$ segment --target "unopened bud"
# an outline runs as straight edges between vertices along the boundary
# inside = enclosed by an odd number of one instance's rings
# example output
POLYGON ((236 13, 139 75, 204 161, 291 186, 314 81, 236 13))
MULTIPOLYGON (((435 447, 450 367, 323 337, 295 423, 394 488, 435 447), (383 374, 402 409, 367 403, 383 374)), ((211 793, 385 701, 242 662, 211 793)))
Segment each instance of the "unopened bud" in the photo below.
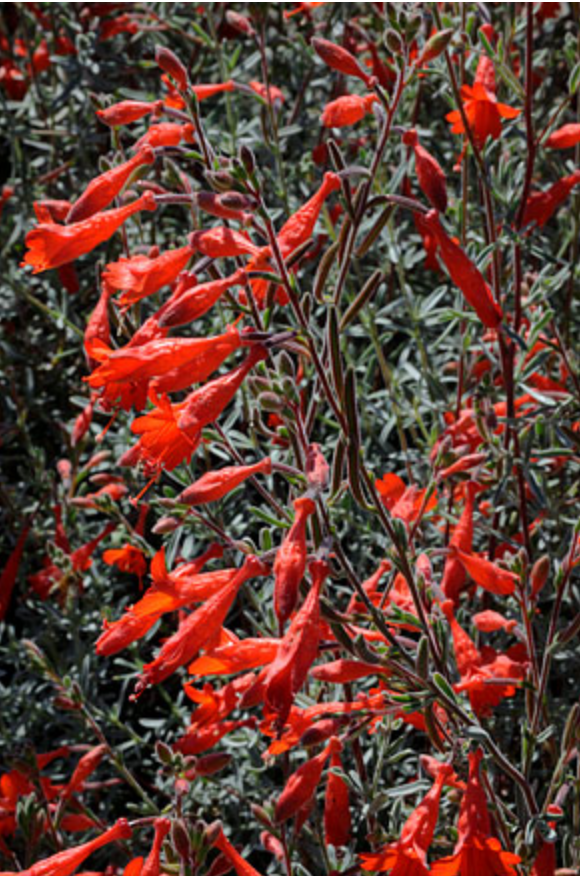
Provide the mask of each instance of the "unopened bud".
POLYGON ((416 63, 417 66, 421 66, 434 59, 444 52, 452 39, 453 33, 453 29, 449 28, 440 31, 435 34, 427 41, 421 54, 416 63))
POLYGON ((262 392, 258 399, 259 404, 262 409, 269 412, 279 412, 284 408, 285 404, 283 399, 272 392, 262 392))
POLYGON ((402 53, 403 49, 403 42, 399 34, 394 29, 387 29, 384 34, 383 39, 386 47, 392 54, 397 55, 402 53))
POLYGON ((174 517, 166 516, 162 518, 153 526, 152 531, 155 534, 165 534, 173 532, 182 525, 182 522, 174 517))
POLYGON ((234 11, 230 10, 226 12, 226 20, 228 24, 238 32, 251 36, 255 36, 255 31, 250 22, 246 17, 234 11))
POLYGON ((170 765, 173 761, 174 756, 171 748, 161 741, 157 741, 155 748, 156 754, 158 758, 162 763, 166 765, 170 765))
POLYGON ((155 55, 158 66, 166 73, 172 77, 180 91, 185 91, 188 86, 188 76, 186 68, 176 55, 169 49, 165 47, 157 46, 155 55))
POLYGON ((172 823, 171 836, 172 843, 180 858, 184 861, 188 861, 191 855, 191 845, 188 833, 183 823, 176 821, 172 823))
POLYGON ((271 829, 273 828, 273 824, 266 811, 264 808, 257 804, 250 804, 250 808, 252 813, 258 822, 264 826, 271 829))
POLYGON ((550 571, 550 560, 548 556, 544 555, 537 560, 532 569, 530 576, 530 584, 531 598, 535 600, 545 585, 550 571))
POLYGON ((248 174, 252 174, 255 170, 256 164, 255 157, 251 149, 245 145, 241 145, 239 152, 239 158, 244 168, 248 174))
POLYGON ((195 774, 199 776, 207 776, 212 775, 225 767, 231 760, 231 755, 224 752, 215 752, 198 758, 195 767, 195 774))
POLYGON ((229 209, 240 211, 256 209, 256 200, 250 196, 234 191, 227 191, 220 195, 220 201, 223 206, 229 209))

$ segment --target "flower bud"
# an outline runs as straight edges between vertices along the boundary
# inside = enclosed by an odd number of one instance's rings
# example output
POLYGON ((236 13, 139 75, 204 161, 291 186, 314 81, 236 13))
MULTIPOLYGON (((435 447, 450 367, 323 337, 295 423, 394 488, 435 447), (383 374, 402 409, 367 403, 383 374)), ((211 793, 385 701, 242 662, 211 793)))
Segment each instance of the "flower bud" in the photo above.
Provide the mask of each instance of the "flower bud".
POLYGON ((532 569, 530 576, 530 585, 531 597, 534 601, 536 599, 546 583, 550 570, 550 560, 548 556, 544 555, 537 560, 532 569))
POLYGON ((232 10, 226 11, 226 21, 235 30, 248 36, 255 36, 255 31, 250 22, 249 19, 239 13, 232 10))
POLYGON ((176 518, 168 516, 166 516, 159 519, 159 520, 152 528, 152 532, 155 534, 165 534, 173 532, 182 525, 182 522, 176 518))
POLYGON ((239 152, 239 159, 247 173, 250 174, 254 173, 256 166, 255 156, 250 148, 245 145, 241 145, 239 152))
POLYGON ((453 29, 448 28, 440 31, 436 33, 427 41, 421 54, 416 62, 416 66, 421 66, 434 59, 444 52, 449 44, 453 35, 453 29))
POLYGON ((155 56, 157 64, 162 70, 173 78, 176 83, 179 90, 184 91, 187 89, 189 80, 186 68, 175 54, 169 49, 165 47, 157 46, 155 56))

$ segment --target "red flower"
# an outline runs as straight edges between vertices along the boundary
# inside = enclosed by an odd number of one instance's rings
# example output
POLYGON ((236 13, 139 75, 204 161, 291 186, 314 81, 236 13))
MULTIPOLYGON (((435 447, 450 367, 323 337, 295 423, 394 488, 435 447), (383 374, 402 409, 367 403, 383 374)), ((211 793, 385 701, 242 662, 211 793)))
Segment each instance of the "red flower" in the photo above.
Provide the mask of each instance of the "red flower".
POLYGON ((91 251, 101 243, 109 239, 128 218, 143 210, 152 211, 156 209, 155 196, 150 192, 146 192, 133 203, 95 215, 83 221, 65 227, 54 223, 43 223, 29 232, 26 237, 27 252, 21 266, 31 265, 35 274, 67 263, 91 251))
MULTIPOLYGON (((389 871, 394 876, 428 876, 427 853, 433 837, 437 823, 440 799, 443 787, 453 772, 451 765, 441 765, 433 786, 405 823, 398 841, 388 845, 377 853, 361 855, 362 869, 368 871, 389 871)), ((473 876, 479 876, 480 871, 473 870, 473 876)))
POLYGON ((189 236, 189 242, 193 249, 211 258, 232 257, 251 255, 257 258, 263 257, 262 249, 254 245, 245 234, 237 232, 225 227, 215 227, 209 230, 192 232, 189 236))
POLYGON ((145 574, 147 570, 147 562, 142 550, 130 544, 126 544, 122 548, 116 549, 111 549, 104 552, 102 559, 106 564, 115 566, 122 572, 136 575, 141 579, 145 574))
POLYGON ((343 778, 331 769, 342 769, 342 763, 339 752, 335 751, 331 756, 330 763, 330 770, 328 774, 324 810, 324 830, 326 843, 337 847, 349 845, 351 832, 351 820, 348 785, 343 778))
POLYGON ((191 90, 195 95, 198 101, 202 101, 215 95, 221 93, 234 91, 235 87, 235 83, 232 79, 222 83, 204 84, 198 84, 191 86, 191 90))
POLYGON ((121 258, 116 262, 112 262, 107 265, 102 277, 103 281, 112 289, 124 291, 119 299, 119 303, 124 307, 128 307, 146 297, 150 296, 166 285, 173 283, 181 271, 185 268, 193 253, 192 248, 188 245, 178 249, 170 250, 152 258, 142 255, 138 255, 127 258, 121 258))
POLYGON ((252 465, 244 466, 234 466, 226 467, 217 471, 208 472, 187 488, 179 497, 180 502, 190 505, 198 505, 216 501, 229 493, 248 478, 260 473, 270 474, 272 470, 272 460, 268 457, 252 465))
POLYGON ((204 655, 196 659, 189 667, 189 674, 200 677, 207 675, 228 675, 243 672, 269 664, 276 656, 281 640, 270 638, 249 638, 241 641, 235 638, 226 644, 217 646, 213 649, 206 649, 204 655))
POLYGON ((262 98, 267 101, 275 107, 277 103, 280 105, 284 103, 285 99, 283 92, 277 86, 271 85, 267 88, 265 84, 258 82, 260 81, 253 80, 248 83, 249 87, 262 98))
POLYGON ((514 592, 518 577, 515 573, 502 569, 491 562, 475 554, 469 554, 454 546, 451 554, 458 559, 475 583, 489 592, 499 595, 510 595, 514 592))
POLYGON ((295 517, 294 521, 277 552, 274 567, 275 584, 274 589, 274 608, 280 624, 283 625, 290 616, 296 604, 298 593, 298 589, 305 572, 307 551, 306 540, 306 527, 308 518, 315 512, 316 506, 312 499, 307 496, 301 496, 294 501, 295 517))
POLYGON ((559 180, 546 190, 539 192, 534 192, 528 197, 522 220, 523 227, 535 221, 538 227, 543 227, 557 209, 566 199, 572 190, 580 181, 580 170, 576 170, 571 174, 559 180))
POLYGON ((233 274, 225 278, 204 283, 183 289, 176 288, 174 293, 158 312, 158 322, 161 327, 165 328, 181 326, 197 320, 211 309, 229 289, 236 285, 243 283, 246 276, 246 270, 240 269, 233 274))
MULTIPOLYGON (((451 536, 449 544, 450 548, 455 548, 471 554, 473 537, 473 520, 475 485, 470 482, 467 486, 465 494, 465 505, 461 516, 451 536)), ((465 568, 452 550, 446 559, 441 586, 445 596, 456 604, 458 603, 460 594, 465 587, 466 575, 465 568)))
POLYGON ((372 105, 379 99, 373 94, 364 96, 354 95, 344 95, 325 105, 321 119, 323 126, 329 128, 347 126, 352 125, 363 119, 367 114, 372 112, 372 105))
POLYGON ((101 121, 108 126, 113 127, 129 124, 142 118, 151 113, 157 113, 161 111, 163 107, 162 101, 148 102, 130 100, 126 100, 115 104, 103 110, 97 110, 96 114, 101 121))
MULTIPOLYGON (((229 864, 229 869, 233 868, 239 876, 260 876, 262 875, 241 856, 227 839, 220 827, 220 830, 217 839, 214 843, 214 846, 221 851, 222 855, 226 858, 229 864)), ((224 870, 219 871, 223 873, 228 872, 224 870)))
POLYGON ((167 818, 156 818, 154 822, 154 837, 151 849, 141 868, 139 876, 160 876, 161 871, 160 856, 162 845, 164 840, 171 828, 171 821, 167 818))
POLYGON ((420 188, 434 208, 440 212, 445 212, 447 205, 446 179, 443 171, 436 159, 418 142, 418 136, 415 129, 411 129, 403 135, 403 143, 413 149, 415 156, 415 168, 420 188))
POLYGON ((520 658, 520 648, 512 649, 506 654, 497 654, 493 649, 485 647, 480 653, 473 641, 457 621, 454 615, 452 602, 448 601, 441 605, 451 627, 456 663, 462 680, 453 687, 458 692, 467 691, 473 711, 479 716, 487 716, 505 698, 513 696, 517 690, 513 680, 524 679, 527 669, 527 661, 513 658, 508 653, 515 654, 520 658))
POLYGON ((227 569, 205 574, 197 574, 212 557, 221 556, 221 549, 214 546, 195 560, 183 566, 175 572, 168 574, 165 563, 165 553, 164 548, 156 554, 151 563, 151 573, 153 584, 136 604, 128 608, 120 619, 112 623, 104 622, 104 631, 96 642, 96 654, 109 656, 118 652, 146 634, 162 615, 214 595, 227 585, 237 573, 237 569, 227 569))
MULTIPOLYGON (((461 89, 465 114, 476 145, 481 149, 488 138, 498 139, 501 134, 501 118, 508 119, 514 119, 520 114, 520 110, 498 102, 494 94, 482 84, 477 82, 472 86, 464 85, 461 89)), ((459 109, 446 114, 446 120, 452 124, 451 132, 457 134, 466 134, 465 128, 459 109)))
POLYGON ((345 75, 357 77, 362 80, 369 89, 373 86, 372 77, 367 74, 361 67, 356 59, 348 50, 325 39, 319 38, 315 38, 311 40, 311 45, 322 60, 330 67, 345 75))
POLYGON ((320 781, 324 765, 329 756, 341 750, 342 746, 338 738, 332 737, 328 746, 321 753, 302 764, 289 778, 278 800, 275 810, 275 823, 282 823, 295 815, 310 803, 320 781))
MULTIPOLYGON (((70 876, 84 861, 94 851, 107 844, 131 837, 132 831, 126 819, 119 819, 115 825, 105 831, 98 837, 81 845, 58 853, 33 865, 29 868, 20 872, 19 876, 70 876)), ((9 873, 4 873, 3 876, 17 876, 17 874, 9 873)))
POLYGON ((172 674, 177 668, 192 661, 201 648, 218 634, 242 584, 248 579, 265 573, 266 569, 259 559, 250 555, 229 583, 183 621, 175 634, 165 641, 154 661, 145 665, 135 691, 137 695, 150 684, 158 684, 172 674))
POLYGON ((108 750, 108 746, 103 744, 93 748, 81 757, 74 771, 72 776, 63 792, 63 799, 67 799, 75 793, 81 792, 84 788, 85 782, 95 771, 108 750))
POLYGON ((442 227, 436 210, 432 210, 421 218, 433 235, 437 243, 443 261, 454 284, 458 286, 469 304, 473 307, 482 323, 489 328, 497 328, 503 319, 503 314, 501 308, 494 299, 493 295, 482 274, 458 244, 451 240, 442 227))
MULTIPOLYGON (((407 524, 413 523, 421 511, 427 490, 420 490, 414 485, 407 487, 399 476, 393 473, 388 473, 375 482, 375 486, 381 497, 383 503, 394 517, 401 519, 407 524)), ((430 497, 423 511, 425 513, 433 509, 437 503, 437 498, 434 492, 430 497)))
POLYGON ((515 866, 522 860, 518 855, 503 851, 498 840, 490 836, 491 828, 485 793, 481 785, 479 776, 482 751, 469 753, 469 777, 465 794, 460 809, 458 828, 459 837, 453 856, 440 859, 433 864, 431 870, 432 876, 506 876, 516 876, 515 866))
POLYGON ((545 147, 553 149, 565 149, 570 148, 580 142, 580 123, 569 123, 554 131, 552 133, 545 142, 545 147))
POLYGON ((308 595, 281 642, 275 658, 263 677, 264 697, 267 710, 274 712, 277 716, 279 725, 283 726, 289 714, 294 697, 304 684, 310 667, 318 655, 318 645, 320 634, 320 593, 322 585, 330 570, 322 561, 315 561, 310 566, 312 577, 312 585, 308 595))
POLYGON ((147 146, 138 151, 132 158, 100 175, 91 181, 83 193, 72 205, 66 219, 66 224, 74 224, 85 220, 109 206, 114 199, 121 191, 136 170, 143 165, 153 164, 155 157, 152 148, 147 146))
MULTIPOLYGON (((158 339, 136 346, 129 345, 114 351, 101 344, 91 344, 89 351, 92 356, 99 359, 102 364, 86 380, 92 388, 99 389, 111 384, 134 383, 170 375, 179 375, 180 369, 187 368, 185 385, 176 380, 174 390, 185 388, 195 382, 207 379, 222 363, 226 358, 243 344, 243 339, 236 327, 230 326, 223 334, 211 337, 158 339)), ((157 383, 158 391, 166 391, 167 386, 157 383)))
POLYGON ((189 123, 182 124, 176 123, 164 122, 152 125, 142 137, 136 142, 132 148, 136 150, 142 149, 147 144, 153 148, 173 146, 178 146, 182 140, 188 143, 193 143, 195 139, 195 131, 193 125, 189 123))

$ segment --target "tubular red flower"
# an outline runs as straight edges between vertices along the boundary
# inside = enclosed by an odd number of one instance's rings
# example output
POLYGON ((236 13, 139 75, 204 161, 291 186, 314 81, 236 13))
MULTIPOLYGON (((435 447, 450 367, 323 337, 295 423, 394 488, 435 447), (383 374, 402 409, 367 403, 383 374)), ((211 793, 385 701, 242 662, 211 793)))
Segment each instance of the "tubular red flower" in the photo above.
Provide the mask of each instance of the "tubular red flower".
POLYGON ((580 142, 580 123, 569 123, 552 132, 544 144, 546 148, 555 149, 565 149, 573 147, 580 142))
POLYGON ((44 223, 29 232, 26 237, 27 252, 21 266, 32 266, 35 274, 67 263, 91 251, 101 243, 109 239, 128 218, 143 210, 152 211, 156 209, 155 196, 150 192, 146 192, 134 202, 119 208, 100 213, 74 225, 63 226, 52 223, 44 223))
POLYGON ((106 564, 116 566, 120 571, 131 574, 136 574, 140 579, 144 576, 147 570, 147 562, 142 550, 130 544, 126 544, 124 547, 117 549, 111 549, 104 552, 102 558, 106 564))
POLYGON ((580 169, 559 180, 545 191, 532 193, 528 199, 522 219, 522 227, 535 222, 538 227, 543 227, 552 216, 556 210, 567 198, 573 188, 580 183, 580 169))
POLYGON ((442 788, 454 771, 450 765, 441 765, 433 786, 404 824, 399 840, 386 846, 377 853, 361 855, 362 869, 366 871, 391 871, 409 876, 426 876, 429 872, 427 861, 427 853, 432 842, 437 822, 442 788))
POLYGON ((221 829, 218 836, 214 844, 227 859, 230 865, 236 872, 240 876, 261 876, 261 874, 241 856, 227 839, 221 829))
POLYGON ((277 234, 277 240, 282 254, 286 259, 290 255, 311 237, 319 215, 325 201, 330 194, 340 188, 340 178, 334 172, 327 172, 324 176, 322 183, 317 191, 294 215, 290 217, 277 234))
POLYGON ((171 821, 167 818, 156 818, 154 824, 154 838, 151 849, 148 856, 145 860, 142 868, 140 872, 140 876, 160 876, 161 871, 160 856, 162 845, 164 840, 171 828, 171 821))
POLYGON ((193 251, 189 245, 180 248, 167 251, 153 258, 141 255, 120 259, 107 265, 103 274, 103 280, 111 289, 123 290, 123 294, 119 297, 119 302, 123 307, 127 307, 155 293, 164 286, 173 283, 192 257, 193 251))
MULTIPOLYGON (((109 383, 133 382, 158 377, 186 365, 189 371, 189 384, 207 379, 227 357, 242 345, 242 337, 235 327, 231 326, 221 335, 212 337, 188 339, 182 338, 154 340, 139 346, 127 346, 115 351, 102 350, 101 355, 102 364, 86 379, 90 386, 97 389, 105 386, 109 383)), ((90 354, 95 355, 96 350, 92 346, 90 354)))
POLYGON ((340 751, 342 747, 340 742, 336 737, 332 737, 328 746, 318 755, 310 759, 300 766, 289 778, 277 802, 274 817, 277 824, 282 823, 298 813, 303 807, 307 806, 315 793, 321 777, 326 760, 334 753, 340 751))
POLYGON ((103 123, 111 127, 126 125, 138 120, 151 113, 155 113, 159 112, 163 109, 163 105, 162 101, 157 101, 152 103, 148 102, 129 100, 125 100, 115 104, 103 110, 97 110, 96 114, 103 123))
POLYGON ((482 323, 489 328, 497 328, 503 319, 503 313, 498 303, 494 300, 492 292, 478 269, 460 247, 450 239, 441 226, 437 211, 433 210, 422 218, 434 236, 440 249, 440 254, 453 282, 459 287, 469 304, 473 307, 482 323))
POLYGON ((264 679, 264 699, 267 710, 276 713, 280 727, 284 725, 288 716, 295 696, 306 680, 310 667, 318 655, 318 645, 320 634, 320 594, 322 585, 330 570, 326 564, 320 561, 315 561, 310 566, 312 577, 312 585, 308 595, 292 622, 278 649, 276 657, 266 672, 264 679))
POLYGON ((132 148, 136 150, 142 149, 145 145, 155 148, 177 146, 183 141, 190 143, 195 142, 195 130, 192 124, 188 123, 183 124, 166 122, 162 122, 150 126, 144 135, 136 142, 132 148))
POLYGON ((324 831, 326 843, 338 847, 349 845, 351 832, 351 821, 348 786, 343 778, 332 771, 333 768, 342 769, 342 762, 338 751, 332 754, 330 760, 330 770, 328 774, 324 810, 324 831))
POLYGON ((447 209, 447 195, 445 174, 437 161, 418 141, 418 136, 415 129, 411 129, 403 135, 403 143, 413 149, 415 156, 415 168, 420 188, 434 208, 441 213, 447 209))
POLYGON ((476 555, 466 553, 455 546, 452 555, 458 559, 475 583, 489 592, 499 595, 512 595, 519 578, 516 574, 500 568, 490 561, 476 555))
POLYGON ((93 748, 81 757, 77 765, 69 782, 63 792, 63 799, 68 799, 74 793, 81 792, 87 779, 97 768, 108 750, 108 746, 103 744, 93 748))
POLYGON ((323 126, 329 128, 335 128, 352 125, 363 119, 367 114, 372 112, 372 105, 379 99, 373 94, 364 96, 354 95, 344 95, 325 105, 322 115, 321 120, 323 126))
POLYGON ((274 567, 275 582, 274 589, 274 608, 280 624, 283 625, 290 616, 295 606, 298 594, 298 589, 305 572, 307 551, 306 542, 306 526, 308 518, 315 512, 316 506, 311 498, 305 496, 297 498, 294 502, 294 508, 296 513, 295 520, 277 552, 274 567))
POLYGON ((245 235, 225 227, 218 227, 203 231, 196 231, 189 235, 189 242, 193 249, 213 258, 230 257, 235 257, 244 255, 261 256, 262 250, 254 245, 245 235))
POLYGON ((469 754, 469 777, 466 791, 461 804, 458 827, 459 838, 453 855, 440 859, 433 864, 431 870, 432 876, 471 876, 471 874, 494 874, 494 876, 516 876, 515 866, 520 863, 520 857, 512 853, 503 851, 498 840, 490 836, 491 828, 485 792, 480 782, 479 774, 482 752, 478 750, 469 754))
POLYGON ((163 549, 156 554, 151 563, 151 573, 154 583, 136 604, 128 608, 120 619, 112 623, 105 622, 104 631, 96 642, 96 651, 98 655, 108 656, 117 653, 146 634, 163 615, 211 597, 222 590, 237 573, 238 569, 227 569, 217 572, 198 574, 204 565, 212 558, 220 555, 221 550, 213 546, 193 562, 187 564, 174 573, 168 574, 165 564, 165 553, 163 549))
POLYGON ((250 350, 245 360, 236 368, 224 375, 213 380, 191 393, 181 405, 177 422, 180 429, 188 431, 193 429, 200 430, 215 420, 235 395, 249 372, 257 363, 268 356, 267 349, 255 344, 250 350))
POLYGON ((229 289, 244 282, 247 273, 244 269, 240 269, 233 274, 225 278, 207 283, 196 285, 178 294, 178 289, 175 294, 163 307, 158 316, 159 325, 163 327, 175 327, 187 324, 198 319, 211 309, 229 289))
MULTIPOLYGON (((130 838, 132 833, 130 826, 125 819, 119 819, 114 826, 106 830, 98 837, 81 845, 58 853, 33 865, 28 869, 21 871, 20 876, 70 876, 84 861, 94 851, 112 842, 130 838)), ((14 876, 6 873, 2 876, 14 876)))
POLYGON ((176 669, 185 664, 191 662, 200 649, 217 635, 243 583, 249 579, 265 573, 265 567, 256 556, 249 556, 231 582, 213 597, 186 618, 173 636, 166 640, 154 661, 145 665, 136 688, 136 695, 151 684, 157 684, 169 677, 176 669))
POLYGON ((319 38, 315 38, 311 40, 311 45, 322 60, 328 66, 345 75, 357 77, 363 81, 368 89, 372 87, 372 77, 367 74, 361 67, 356 59, 348 50, 325 39, 319 38))
POLYGON ((179 501, 190 505, 198 505, 216 501, 229 493, 248 478, 260 473, 270 474, 272 470, 272 460, 268 457, 252 465, 244 466, 232 466, 206 473, 183 492, 179 497, 179 501))
POLYGON ((66 218, 66 224, 74 224, 85 220, 107 207, 121 191, 135 171, 143 165, 153 164, 155 157, 151 146, 144 146, 130 159, 93 179, 82 194, 72 205, 66 218))
POLYGON ((270 663, 276 656, 281 640, 268 638, 249 638, 211 649, 206 649, 205 654, 194 661, 189 667, 189 674, 200 677, 207 675, 228 675, 257 668, 270 663))
POLYGON ((198 101, 202 101, 218 94, 226 92, 232 92, 235 88, 235 83, 232 79, 222 83, 204 84, 198 84, 191 86, 191 90, 195 95, 198 101))
MULTIPOLYGON (((449 545, 466 553, 471 553, 473 536, 473 513, 474 509, 475 485, 471 483, 466 488, 464 509, 451 537, 449 545)), ((441 586, 446 597, 457 604, 461 593, 465 586, 466 576, 465 568, 455 554, 452 551, 446 559, 441 586)))

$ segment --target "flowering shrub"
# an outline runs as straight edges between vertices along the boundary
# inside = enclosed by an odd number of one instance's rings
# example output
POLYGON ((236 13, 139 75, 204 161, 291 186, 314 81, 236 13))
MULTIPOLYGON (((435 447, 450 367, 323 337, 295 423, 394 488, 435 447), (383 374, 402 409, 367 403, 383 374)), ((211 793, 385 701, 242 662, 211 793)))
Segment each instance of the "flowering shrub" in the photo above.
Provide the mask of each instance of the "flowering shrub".
POLYGON ((0 778, 0 849, 6 873, 67 876, 85 865, 126 876, 388 872, 396 876, 547 876, 577 872, 580 856, 580 704, 577 699, 579 538, 577 513, 580 380, 575 349, 579 230, 578 22, 576 4, 90 4, 5 4, 0 70, 12 169, 2 194, 4 243, 18 254, 7 270, 6 377, 4 436, 12 471, 3 485, 10 541, 0 580, 6 766, 0 778))

